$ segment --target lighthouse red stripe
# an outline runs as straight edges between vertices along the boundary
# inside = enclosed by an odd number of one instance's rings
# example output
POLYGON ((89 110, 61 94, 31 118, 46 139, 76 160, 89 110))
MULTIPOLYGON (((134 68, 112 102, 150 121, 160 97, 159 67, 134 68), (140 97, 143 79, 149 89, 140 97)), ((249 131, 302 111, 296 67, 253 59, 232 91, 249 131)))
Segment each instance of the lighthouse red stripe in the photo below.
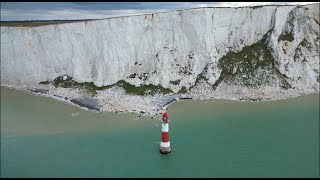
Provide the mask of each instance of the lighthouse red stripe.
POLYGON ((162 132, 162 137, 161 141, 164 142, 169 142, 169 132, 162 132))

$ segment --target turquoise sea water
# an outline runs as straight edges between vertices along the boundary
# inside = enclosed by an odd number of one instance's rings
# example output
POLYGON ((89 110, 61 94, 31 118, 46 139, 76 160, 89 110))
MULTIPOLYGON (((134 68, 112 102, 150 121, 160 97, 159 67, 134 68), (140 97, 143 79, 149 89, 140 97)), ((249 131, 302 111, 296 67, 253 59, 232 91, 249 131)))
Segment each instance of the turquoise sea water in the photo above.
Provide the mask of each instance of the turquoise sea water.
POLYGON ((1 177, 319 177, 319 94, 314 94, 288 100, 282 100, 270 102, 243 102, 216 100, 212 101, 195 101, 189 100, 176 102, 169 106, 170 134, 172 153, 165 155, 159 154, 159 148, 161 132, 161 125, 158 118, 143 117, 139 118, 136 114, 98 113, 84 110, 69 104, 52 99, 1 87, 1 177))

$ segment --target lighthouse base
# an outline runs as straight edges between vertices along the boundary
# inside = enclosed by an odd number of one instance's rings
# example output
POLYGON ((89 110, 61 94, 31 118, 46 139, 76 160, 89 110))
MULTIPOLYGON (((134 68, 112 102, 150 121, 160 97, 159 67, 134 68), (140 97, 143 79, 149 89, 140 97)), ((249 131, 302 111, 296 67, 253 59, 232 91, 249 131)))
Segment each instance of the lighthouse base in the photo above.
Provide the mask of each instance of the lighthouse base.
POLYGON ((165 154, 172 152, 171 151, 171 147, 170 146, 168 147, 160 147, 160 153, 165 154))

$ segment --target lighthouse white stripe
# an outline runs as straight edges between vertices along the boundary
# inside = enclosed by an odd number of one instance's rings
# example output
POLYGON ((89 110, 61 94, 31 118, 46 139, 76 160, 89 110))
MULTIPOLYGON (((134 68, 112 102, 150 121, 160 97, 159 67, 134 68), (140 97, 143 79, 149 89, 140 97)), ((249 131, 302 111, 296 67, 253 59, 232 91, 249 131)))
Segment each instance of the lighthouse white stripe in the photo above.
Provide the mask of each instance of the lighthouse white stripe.
POLYGON ((168 142, 161 142, 160 145, 162 147, 170 147, 170 141, 168 142))
POLYGON ((167 122, 166 124, 162 124, 162 132, 169 132, 169 126, 167 122))

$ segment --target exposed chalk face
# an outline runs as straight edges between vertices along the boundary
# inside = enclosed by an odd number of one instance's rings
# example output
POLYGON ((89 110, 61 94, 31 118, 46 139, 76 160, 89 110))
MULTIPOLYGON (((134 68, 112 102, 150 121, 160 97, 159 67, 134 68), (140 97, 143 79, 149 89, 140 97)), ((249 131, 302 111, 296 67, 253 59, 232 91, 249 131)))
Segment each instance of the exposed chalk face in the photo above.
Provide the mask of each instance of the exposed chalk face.
MULTIPOLYGON (((59 76, 67 75, 72 77, 79 82, 93 82, 98 86, 113 84, 122 79, 137 86, 143 84, 161 85, 176 92, 185 87, 189 90, 195 83, 200 73, 211 86, 217 84, 217 92, 235 94, 233 86, 242 86, 250 91, 254 87, 238 84, 246 78, 251 79, 255 83, 260 80, 256 77, 262 77, 265 86, 273 90, 281 88, 281 83, 302 93, 319 92, 319 21, 319 4, 303 6, 265 6, 257 8, 248 7, 238 8, 202 8, 154 14, 114 18, 101 20, 34 27, 30 28, 20 27, 1 27, 1 84, 23 86, 37 84, 42 81, 51 81, 59 76), (265 46, 259 49, 269 49, 272 59, 266 65, 257 67, 254 71, 247 71, 247 65, 234 62, 230 71, 234 80, 227 82, 228 77, 222 77, 225 69, 220 67, 219 60, 232 52, 241 52, 243 48, 253 45, 265 37, 265 46)), ((254 58, 255 62, 264 62, 262 55, 256 56, 244 55, 243 58, 254 58)))

